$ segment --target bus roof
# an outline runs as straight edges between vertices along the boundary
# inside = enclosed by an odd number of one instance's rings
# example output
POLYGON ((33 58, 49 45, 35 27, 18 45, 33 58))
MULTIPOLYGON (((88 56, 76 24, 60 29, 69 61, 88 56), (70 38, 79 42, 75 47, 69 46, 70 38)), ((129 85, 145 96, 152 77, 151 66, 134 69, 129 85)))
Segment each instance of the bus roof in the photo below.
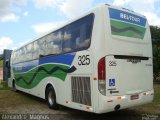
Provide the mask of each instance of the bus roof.
POLYGON ((91 9, 87 12, 80 15, 74 18, 64 22, 64 23, 54 28, 48 32, 41 34, 35 37, 31 40, 20 47, 12 51, 16 51, 21 48, 39 39, 51 33, 52 32, 53 32, 61 28, 62 28, 67 25, 85 16, 92 13, 96 10, 103 7, 107 6, 109 8, 113 8, 129 12, 145 18, 146 18, 144 15, 140 14, 128 9, 117 6, 112 5, 108 4, 101 4, 96 7, 91 9))

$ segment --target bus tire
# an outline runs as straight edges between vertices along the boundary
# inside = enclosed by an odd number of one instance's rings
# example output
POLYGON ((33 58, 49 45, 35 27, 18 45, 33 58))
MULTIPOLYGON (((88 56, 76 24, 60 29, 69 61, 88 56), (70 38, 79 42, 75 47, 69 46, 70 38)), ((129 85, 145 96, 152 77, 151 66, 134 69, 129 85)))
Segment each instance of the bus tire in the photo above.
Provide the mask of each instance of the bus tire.
POLYGON ((15 80, 13 80, 12 86, 12 90, 15 92, 17 92, 17 90, 15 84, 15 80))
POLYGON ((55 109, 56 111, 59 107, 56 101, 56 96, 54 88, 51 86, 47 89, 47 94, 46 98, 48 106, 50 109, 55 109))

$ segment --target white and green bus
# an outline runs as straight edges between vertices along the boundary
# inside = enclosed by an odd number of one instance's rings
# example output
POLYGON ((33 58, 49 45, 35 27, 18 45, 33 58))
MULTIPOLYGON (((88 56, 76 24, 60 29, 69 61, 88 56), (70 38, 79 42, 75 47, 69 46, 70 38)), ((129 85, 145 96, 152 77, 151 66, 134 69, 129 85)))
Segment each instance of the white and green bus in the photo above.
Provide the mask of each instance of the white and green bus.
POLYGON ((57 109, 59 104, 61 105, 80 110, 97 113, 105 113, 147 103, 152 101, 154 96, 153 83, 153 77, 152 48, 150 30, 146 17, 130 10, 105 4, 97 7, 91 10, 85 14, 67 23, 29 43, 12 52, 10 64, 11 72, 11 76, 8 81, 9 86, 17 90, 22 91, 41 98, 46 99, 47 103, 50 108, 57 109))

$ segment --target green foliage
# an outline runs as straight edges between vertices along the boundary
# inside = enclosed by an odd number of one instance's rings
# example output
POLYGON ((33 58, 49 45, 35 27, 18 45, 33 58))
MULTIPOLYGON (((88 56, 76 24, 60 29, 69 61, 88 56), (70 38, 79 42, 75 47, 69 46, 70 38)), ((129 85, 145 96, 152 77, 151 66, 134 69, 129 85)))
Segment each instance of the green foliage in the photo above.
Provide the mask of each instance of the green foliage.
POLYGON ((143 105, 134 107, 134 108, 138 113, 138 111, 142 113, 143 114, 144 113, 145 114, 149 114, 160 115, 159 109, 160 107, 159 108, 160 104, 160 84, 154 84, 154 97, 153 102, 143 105))
POLYGON ((0 80, 0 90, 9 90, 9 88, 7 84, 7 82, 0 80))
POLYGON ((154 75, 155 81, 160 75, 160 47, 158 47, 154 45, 153 48, 153 64, 154 62, 153 67, 154 75))
POLYGON ((153 50, 153 66, 154 76, 154 80, 157 80, 160 76, 160 28, 156 26, 150 26, 151 34, 152 38, 153 50))
POLYGON ((154 95, 155 93, 154 97, 154 101, 152 101, 156 104, 160 104, 160 86, 159 85, 155 85, 154 90, 154 95))
POLYGON ((3 60, 0 60, 0 67, 3 67, 3 60))
POLYGON ((153 43, 156 42, 160 43, 160 27, 154 26, 150 26, 151 34, 153 43))

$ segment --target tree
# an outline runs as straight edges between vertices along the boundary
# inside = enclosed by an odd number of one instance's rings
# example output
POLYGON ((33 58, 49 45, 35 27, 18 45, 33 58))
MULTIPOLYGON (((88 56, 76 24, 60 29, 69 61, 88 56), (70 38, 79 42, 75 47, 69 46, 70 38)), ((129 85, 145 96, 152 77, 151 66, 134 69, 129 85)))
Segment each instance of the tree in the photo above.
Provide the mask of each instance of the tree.
POLYGON ((153 52, 153 65, 154 79, 155 81, 158 77, 159 75, 160 77, 160 28, 156 26, 150 26, 151 34, 152 38, 153 52))
POLYGON ((156 81, 156 79, 160 74, 160 47, 158 47, 154 45, 153 48, 153 66, 154 78, 156 81))

